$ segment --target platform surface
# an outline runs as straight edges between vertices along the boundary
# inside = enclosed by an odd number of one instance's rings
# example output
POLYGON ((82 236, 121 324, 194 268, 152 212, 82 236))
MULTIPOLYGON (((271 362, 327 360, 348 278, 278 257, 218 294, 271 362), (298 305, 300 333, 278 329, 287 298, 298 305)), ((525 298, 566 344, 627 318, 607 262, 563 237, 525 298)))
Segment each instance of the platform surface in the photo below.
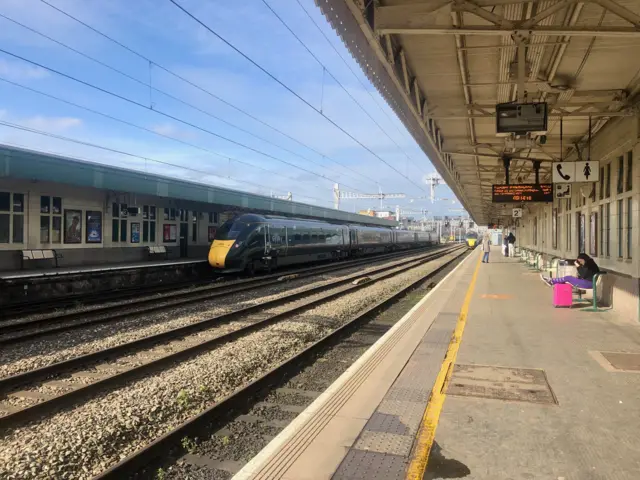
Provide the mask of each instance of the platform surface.
POLYGON ((552 290, 522 264, 492 252, 494 262, 481 266, 457 360, 436 433, 436 445, 429 462, 425 479, 454 478, 477 479, 640 480, 640 325, 611 311, 595 313, 578 309, 556 309, 552 307, 552 290), (637 355, 612 355, 606 352, 623 352, 637 355), (610 361, 618 364, 624 371, 614 369, 610 361))
POLYGON ((194 264, 206 262, 206 260, 190 258, 185 258, 181 259, 157 260, 94 265, 81 265, 69 267, 49 268, 35 268, 20 270, 0 272, 0 280, 15 280, 33 278, 80 274, 112 271, 161 267, 177 265, 194 264))
MULTIPOLYGON (((639 479, 640 471, 640 324, 618 317, 614 311, 589 312, 578 309, 553 309, 551 289, 516 259, 507 259, 494 250, 489 264, 479 264, 480 253, 477 249, 289 426, 233 478, 237 479, 334 480, 377 479, 404 479, 416 471, 427 429, 420 427, 433 388, 443 377, 443 360, 456 326, 460 327, 461 309, 466 313, 461 341, 442 407, 436 409, 436 433, 423 479, 459 478, 497 480, 544 479, 560 480, 639 479)), ((430 412, 434 412, 434 400, 431 396, 430 412)))

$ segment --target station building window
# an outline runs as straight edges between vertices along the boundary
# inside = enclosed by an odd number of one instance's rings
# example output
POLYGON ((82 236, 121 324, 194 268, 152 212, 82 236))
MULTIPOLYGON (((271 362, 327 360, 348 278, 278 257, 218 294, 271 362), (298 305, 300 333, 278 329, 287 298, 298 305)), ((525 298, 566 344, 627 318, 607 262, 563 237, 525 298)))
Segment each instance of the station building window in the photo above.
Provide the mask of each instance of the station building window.
POLYGON ((8 243, 20 244, 24 243, 24 214, 25 206, 24 204, 25 198, 24 194, 20 193, 0 192, 0 243, 8 243))
POLYGON ((112 203, 112 242, 117 243, 119 242, 126 243, 127 241, 128 205, 124 204, 112 203))
POLYGON ((627 152, 626 179, 626 191, 628 192, 632 190, 633 186, 633 151, 627 152))
POLYGON ((214 240, 217 228, 219 216, 218 213, 214 212, 208 212, 208 241, 210 242, 214 240))
POLYGON ((633 198, 629 197, 627 199, 627 220, 626 225, 627 233, 626 231, 627 254, 627 258, 630 259, 632 258, 633 250, 632 232, 633 226, 633 198))
POLYGON ((611 163, 606 164, 606 171, 605 192, 605 198, 609 198, 611 194, 611 163))
POLYGON ((607 203, 605 206, 605 213, 606 221, 605 219, 606 224, 605 229, 605 240, 604 244, 606 256, 609 257, 610 255, 610 229, 611 225, 610 220, 611 209, 610 208, 611 204, 607 203))
POLYGON ((61 243, 62 237, 62 197, 40 196, 40 244, 57 244, 61 243))
POLYGON ((567 213, 565 216, 566 220, 566 233, 567 231, 566 240, 566 251, 570 252, 571 250, 571 231, 572 233, 571 224, 571 213, 567 213))
POLYGON ((605 171, 604 166, 600 168, 600 183, 599 194, 599 198, 601 201, 604 197, 604 193, 605 189, 604 190, 605 178, 605 171))
POLYGON ((164 220, 175 221, 176 217, 177 209, 173 208, 164 208, 164 220))
POLYGON ((624 245, 623 236, 623 222, 624 218, 623 211, 623 206, 624 202, 621 198, 617 203, 617 227, 618 233, 618 258, 623 258, 624 253, 623 252, 623 243, 624 245))
POLYGON ((156 239, 156 207, 154 206, 144 205, 143 208, 143 243, 155 243, 156 239))
POLYGON ((624 189, 624 155, 623 157, 622 155, 618 157, 617 186, 617 193, 619 194, 623 193, 624 189))

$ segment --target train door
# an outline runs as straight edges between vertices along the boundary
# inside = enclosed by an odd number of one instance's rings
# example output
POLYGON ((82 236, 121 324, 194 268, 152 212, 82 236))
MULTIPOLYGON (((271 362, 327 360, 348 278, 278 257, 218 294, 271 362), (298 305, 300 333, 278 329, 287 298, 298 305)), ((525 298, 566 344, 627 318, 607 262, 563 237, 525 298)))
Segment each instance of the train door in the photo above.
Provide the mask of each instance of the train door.
POLYGON ((188 245, 189 229, 189 225, 188 218, 189 220, 188 210, 180 210, 180 241, 179 245, 180 249, 180 258, 187 258, 188 254, 188 245))
POLYGON ((269 224, 265 224, 267 225, 264 225, 264 251, 265 255, 271 254, 270 253, 272 248, 271 237, 271 229, 269 224))

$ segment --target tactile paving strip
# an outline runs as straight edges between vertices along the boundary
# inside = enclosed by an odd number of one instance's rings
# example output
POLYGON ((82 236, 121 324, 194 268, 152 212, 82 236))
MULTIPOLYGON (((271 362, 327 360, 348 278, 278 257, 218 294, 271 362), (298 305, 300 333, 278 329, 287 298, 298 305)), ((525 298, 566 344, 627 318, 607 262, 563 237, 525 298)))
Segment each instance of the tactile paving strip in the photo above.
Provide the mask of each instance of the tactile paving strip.
POLYGON ((398 377, 365 426, 357 440, 332 477, 335 480, 378 479, 402 479, 410 457, 412 447, 433 387, 458 319, 458 313, 438 313, 438 315, 398 377))

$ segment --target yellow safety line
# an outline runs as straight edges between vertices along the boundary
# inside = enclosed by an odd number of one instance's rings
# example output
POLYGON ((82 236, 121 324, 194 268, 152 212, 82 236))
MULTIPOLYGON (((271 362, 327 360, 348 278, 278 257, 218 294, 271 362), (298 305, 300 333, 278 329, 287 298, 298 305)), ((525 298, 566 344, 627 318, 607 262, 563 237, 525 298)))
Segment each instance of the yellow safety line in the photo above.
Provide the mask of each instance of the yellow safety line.
POLYGON ((428 459, 435 437, 435 433, 446 396, 446 392, 453 369, 466 322, 469 307, 475 287, 482 257, 479 257, 458 318, 457 323, 440 370, 435 383, 416 438, 416 445, 413 456, 407 470, 406 480, 422 480, 427 465, 428 459))

